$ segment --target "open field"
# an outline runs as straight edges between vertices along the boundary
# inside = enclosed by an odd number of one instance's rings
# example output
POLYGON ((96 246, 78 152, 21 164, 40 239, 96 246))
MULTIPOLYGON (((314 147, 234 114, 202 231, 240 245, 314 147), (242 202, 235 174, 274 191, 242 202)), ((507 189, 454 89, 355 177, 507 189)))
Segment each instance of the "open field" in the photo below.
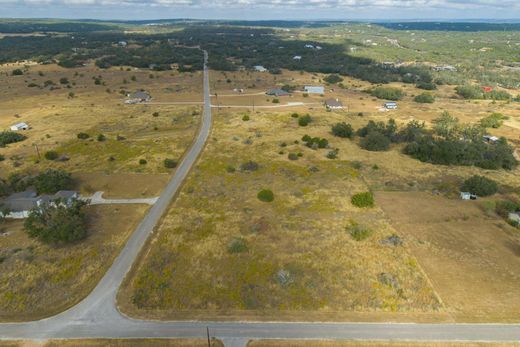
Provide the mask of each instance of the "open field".
POLYGON ((0 225, 0 256, 2 270, 0 274, 0 321, 32 320, 59 313, 82 299, 100 280, 131 232, 140 221, 146 210, 146 206, 112 205, 110 206, 92 206, 87 209, 89 234, 85 240, 66 246, 48 246, 28 237, 23 230, 23 222, 11 221, 0 225))
POLYGON ((513 343, 486 343, 442 342, 420 342, 416 341, 404 342, 376 341, 337 341, 329 340, 325 341, 321 340, 256 340, 248 342, 248 347, 329 347, 416 347, 414 346, 421 347, 510 347, 519 346, 519 344, 513 343))
MULTIPOLYGON (((0 347, 145 347, 208 347, 207 340, 199 339, 116 339, 76 339, 74 340, 54 340, 37 342, 39 341, 0 341, 0 347)), ((223 347, 222 341, 211 339, 211 347, 223 347)))
MULTIPOLYGON (((133 92, 141 88, 149 91, 155 101, 197 100, 201 98, 201 74, 182 74, 170 72, 154 72, 132 69, 128 71, 124 69, 101 70, 91 67, 65 69, 52 65, 31 66, 23 76, 10 76, 0 75, 0 82, 5 86, 0 93, 0 128, 5 129, 15 123, 23 121, 30 125, 31 129, 25 132, 29 139, 0 150, 7 159, 0 163, 2 175, 21 170, 37 171, 49 167, 62 168, 69 171, 86 172, 167 173, 161 162, 166 158, 178 159, 190 143, 197 129, 201 112, 199 106, 149 105, 124 105, 125 96, 120 91, 133 92), (61 162, 53 162, 43 159, 44 153, 52 149, 70 160, 61 162), (90 135, 90 139, 80 140, 75 136, 82 131, 90 135), (51 81, 55 84, 43 89, 45 81, 51 81), (67 85, 60 84, 61 77, 69 80, 67 85), (106 141, 97 141, 100 133, 106 137, 106 141), (148 160, 146 165, 138 165, 140 159, 148 160), (95 77, 101 82, 95 84, 95 77), (69 93, 74 93, 74 97, 70 98, 69 93), (28 87, 32 82, 36 87, 28 87), (41 157, 38 161, 38 150, 41 157)), ((0 68, 9 74, 13 66, 0 68)))
POLYGON ((408 246, 428 275, 451 315, 458 321, 485 322, 507 321, 518 322, 518 313, 520 309, 520 289, 517 284, 520 277, 520 232, 495 216, 484 213, 480 202, 467 202, 460 200, 451 200, 426 193, 379 192, 376 199, 390 219, 393 226, 405 236, 408 246))
MULTIPOLYGON (((462 179, 475 174, 485 174, 509 187, 520 185, 519 171, 488 171, 472 167, 438 166, 419 162, 401 153, 401 145, 394 145, 389 152, 370 152, 360 149, 357 139, 349 140, 332 137, 330 125, 342 121, 350 122, 356 130, 369 120, 384 121, 393 116, 400 125, 413 119, 424 121, 429 125, 445 109, 465 122, 475 123, 490 112, 498 111, 509 115, 510 119, 495 134, 507 136, 511 141, 518 140, 519 109, 516 103, 476 103, 453 99, 454 88, 446 86, 435 92, 439 98, 433 105, 418 105, 411 100, 420 90, 405 86, 407 94, 398 111, 382 112, 377 108, 383 103, 362 91, 369 86, 364 82, 348 79, 344 82, 354 88, 327 90, 325 97, 340 98, 349 109, 327 113, 321 105, 275 112, 220 109, 217 113, 212 139, 198 164, 144 256, 129 277, 119 296, 119 302, 125 313, 143 318, 176 319, 198 318, 213 319, 361 320, 434 321, 463 321, 479 315, 478 308, 464 316, 454 314, 457 308, 446 303, 435 282, 431 285, 427 268, 423 269, 419 257, 408 244, 408 234, 393 225, 393 220, 383 208, 359 209, 350 204, 352 194, 370 189, 384 191, 429 191, 437 189, 449 194, 455 194, 462 179), (326 159, 328 149, 310 150, 299 140, 306 134, 329 139, 329 148, 339 148, 337 160, 326 159), (354 241, 346 229, 356 223, 367 226, 372 232, 365 241, 354 241), (298 127, 297 119, 290 117, 293 111, 312 114, 313 121, 308 127, 298 127), (271 203, 260 202, 255 195, 266 187, 274 192, 275 198, 271 203), (405 246, 388 246, 382 241, 395 233, 405 241, 405 246), (259 164, 258 170, 244 170, 241 165, 251 160, 259 164), (298 160, 288 160, 288 153, 299 154, 298 160), (244 114, 249 114, 250 121, 241 120, 244 114)), ((292 82, 297 85, 320 83, 321 75, 285 73, 267 78, 262 86, 246 89, 245 93, 260 93, 263 87, 292 82)), ((214 73, 218 95, 233 94, 225 78, 229 78, 236 87, 247 87, 248 75, 227 73, 221 77, 214 73)), ((511 321, 515 306, 511 302, 511 315, 498 313, 487 320, 511 321)), ((248 105, 248 96, 226 97, 248 105)), ((494 215, 489 223, 506 224, 494 215)), ((501 302, 507 305, 516 294, 512 293, 501 302)), ((475 285, 469 281, 464 286, 475 285)))

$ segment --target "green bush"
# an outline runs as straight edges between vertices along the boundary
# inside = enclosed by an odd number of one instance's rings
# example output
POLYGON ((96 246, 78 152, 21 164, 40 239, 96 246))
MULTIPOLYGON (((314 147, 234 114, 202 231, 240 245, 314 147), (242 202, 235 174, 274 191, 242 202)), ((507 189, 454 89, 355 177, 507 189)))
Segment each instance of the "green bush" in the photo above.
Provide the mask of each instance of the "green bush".
POLYGON ((145 159, 140 159, 139 161, 139 165, 146 165, 147 164, 147 160, 145 159))
POLYGON ((77 138, 80 139, 87 139, 91 136, 89 134, 82 132, 81 132, 77 134, 77 138))
POLYGON ((323 138, 315 137, 312 138, 308 135, 303 135, 302 140, 305 144, 308 147, 313 149, 322 148, 326 148, 329 144, 327 139, 323 138))
POLYGON ((437 89, 437 85, 436 84, 432 82, 427 82, 421 81, 416 84, 416 86, 417 88, 427 90, 435 90, 437 89))
POLYGON ((326 156, 329 159, 336 159, 338 156, 339 149, 335 149, 330 151, 329 151, 326 156))
POLYGON ((0 162, 4 161, 5 160, 5 156, 1 154, 0 155, 0 162))
POLYGON ((435 100, 434 96, 432 94, 428 93, 423 93, 414 97, 414 101, 418 103, 433 103, 435 100))
POLYGON ((32 210, 24 223, 24 228, 30 237, 35 238, 45 243, 58 244, 68 243, 83 239, 87 236, 86 217, 82 209, 87 203, 78 200, 73 202, 70 207, 63 204, 46 204, 37 209, 32 210))
POLYGON ((276 104, 280 103, 280 100, 278 98, 274 98, 272 101, 272 103, 276 104))
POLYGON ((370 94, 380 99, 390 100, 395 101, 401 100, 404 96, 405 94, 401 89, 393 87, 376 87, 370 91, 370 94))
POLYGON ((159 112, 155 112, 151 115, 156 118, 159 117, 160 113, 159 115, 159 112))
POLYGON ((357 207, 362 208, 369 207, 373 207, 374 205, 374 200, 373 193, 371 192, 364 192, 362 193, 358 193, 352 196, 351 201, 352 204, 357 207))
POLYGON ((233 254, 246 252, 248 249, 246 242, 241 238, 235 238, 229 242, 228 247, 228 252, 233 254))
POLYGON ((266 202, 272 202, 274 199, 274 194, 271 190, 267 189, 263 189, 257 194, 257 198, 261 201, 266 202))
POLYGON ((102 134, 99 134, 97 137, 97 141, 101 142, 106 141, 106 136, 102 134))
POLYGON ((15 132, 9 131, 2 131, 4 132, 0 132, 0 148, 4 147, 9 144, 18 142, 22 141, 26 139, 26 136, 15 132))
POLYGON ((16 69, 12 71, 12 75, 15 76, 19 76, 24 74, 22 70, 20 69, 16 69))
POLYGON ((500 200, 502 201, 497 201, 496 204, 495 210, 497 214, 504 218, 508 218, 510 213, 520 210, 520 202, 516 201, 506 200, 500 200))
POLYGON ((330 84, 335 84, 343 81, 343 78, 340 76, 336 74, 332 74, 327 76, 324 78, 324 81, 330 84))
POLYGON ((372 231, 366 226, 352 221, 350 225, 346 227, 347 232, 349 233, 354 240, 358 241, 362 241, 368 238, 372 233, 372 231))
POLYGON ((464 181, 463 185, 461 187, 461 191, 468 192, 484 197, 485 196, 489 196, 495 194, 498 190, 498 186, 496 182, 483 176, 475 175, 470 178, 464 181))
POLYGON ((291 160, 298 160, 299 157, 298 156, 296 153, 289 153, 288 155, 288 159, 291 160))
POLYGON ((484 94, 481 88, 477 86, 468 85, 464 85, 462 86, 457 86, 455 90, 457 94, 465 99, 482 99, 484 98, 484 94))
POLYGON ((299 118, 299 114, 295 112, 296 113, 292 113, 291 116, 293 118, 299 118))
POLYGON ((60 78, 59 82, 64 85, 69 84, 69 82, 68 78, 64 77, 60 78))
POLYGON ((311 116, 308 114, 305 115, 298 118, 298 122, 299 126, 307 126, 312 120, 311 116))
POLYGON ((391 141, 388 137, 383 134, 379 132, 371 132, 361 140, 360 145, 363 149, 370 151, 385 151, 389 149, 391 141))
POLYGON ((176 160, 167 158, 166 160, 165 158, 163 163, 165 168, 170 168, 168 169, 176 168, 178 164, 176 160))
POLYGON ((50 160, 52 161, 57 159, 59 156, 58 152, 54 151, 47 151, 44 155, 45 159, 50 160))
POLYGON ((332 130, 333 135, 338 137, 345 138, 352 138, 353 134, 353 129, 351 125, 344 122, 340 123, 337 123, 333 125, 331 130, 332 130))
POLYGON ((246 114, 246 116, 245 114, 242 118, 243 121, 249 121, 250 120, 250 116, 246 114))
POLYGON ((506 120, 510 118, 500 113, 494 112, 488 116, 481 119, 480 122, 481 126, 485 128, 500 128, 502 125, 504 120, 506 120))
POLYGON ((62 170, 49 169, 44 172, 40 174, 33 178, 32 182, 36 189, 39 194, 54 194, 61 190, 70 190, 73 188, 74 184, 70 174, 62 170))
POLYGON ((259 164, 253 161, 249 161, 245 162, 240 165, 240 169, 243 171, 254 171, 258 170, 259 166, 259 164))

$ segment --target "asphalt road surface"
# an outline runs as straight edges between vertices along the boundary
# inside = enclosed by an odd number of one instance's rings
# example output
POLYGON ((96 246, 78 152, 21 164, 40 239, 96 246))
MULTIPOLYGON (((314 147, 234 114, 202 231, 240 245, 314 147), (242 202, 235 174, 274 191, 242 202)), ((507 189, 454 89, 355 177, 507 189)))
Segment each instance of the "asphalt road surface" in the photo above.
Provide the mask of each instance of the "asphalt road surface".
MULTIPOLYGON (((520 325, 498 324, 403 324, 381 323, 296 323, 274 322, 200 322, 196 321, 176 322, 167 322, 136 320, 122 315, 116 308, 116 293, 124 278, 145 242, 152 232, 201 152, 210 133, 211 123, 211 113, 208 69, 204 68, 204 111, 202 125, 196 140, 157 202, 151 209, 134 232, 116 260, 92 292, 81 302, 67 311, 49 318, 33 322, 0 324, 0 339, 40 339, 63 338, 161 338, 206 337, 206 327, 209 327, 211 336, 222 339, 227 346, 244 346, 249 339, 361 339, 368 340, 489 341, 505 342, 520 341, 520 325)), ((207 52, 203 53, 207 63, 207 52)))

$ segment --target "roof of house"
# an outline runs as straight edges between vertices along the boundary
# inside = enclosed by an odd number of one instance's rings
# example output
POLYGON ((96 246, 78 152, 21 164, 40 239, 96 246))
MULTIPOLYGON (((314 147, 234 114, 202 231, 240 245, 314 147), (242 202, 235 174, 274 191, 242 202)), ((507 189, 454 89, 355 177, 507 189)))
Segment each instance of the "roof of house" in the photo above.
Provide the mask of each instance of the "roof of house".
POLYGON ((385 105, 397 105, 397 102, 385 102, 384 106, 385 105))
POLYGON ((28 127, 28 124, 24 122, 19 122, 21 123, 17 123, 11 127, 23 128, 24 127, 28 127))
POLYGON ((290 93, 282 89, 269 89, 266 94, 269 95, 289 95, 290 93))
POLYGON ((69 199, 77 197, 77 192, 75 191, 59 191, 53 196, 56 198, 69 199))
POLYGON ((130 95, 131 98, 136 99, 147 99, 151 98, 150 94, 148 92, 142 91, 138 91, 130 95))
POLYGON ((306 92, 315 93, 323 94, 324 92, 324 87, 322 86, 304 86, 304 89, 306 92))
POLYGON ((337 99, 328 99, 325 101, 325 105, 329 107, 341 107, 344 105, 337 99))
POLYGON ((12 200, 21 199, 34 198, 38 195, 37 194, 36 192, 31 190, 27 190, 27 191, 20 192, 11 194, 6 200, 12 200))
POLYGON ((7 208, 10 212, 19 212, 28 211, 39 206, 43 203, 48 203, 54 201, 58 199, 66 199, 64 200, 72 199, 77 197, 77 192, 73 191, 60 191, 53 195, 45 195, 37 196, 36 192, 29 190, 23 192, 15 193, 11 195, 1 204, 3 208, 7 208))

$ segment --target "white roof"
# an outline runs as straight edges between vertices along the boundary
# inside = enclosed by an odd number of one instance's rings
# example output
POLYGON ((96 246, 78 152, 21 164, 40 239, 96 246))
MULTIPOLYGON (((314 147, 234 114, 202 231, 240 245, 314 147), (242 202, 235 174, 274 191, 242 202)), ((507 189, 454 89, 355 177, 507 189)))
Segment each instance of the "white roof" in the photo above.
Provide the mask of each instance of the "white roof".
POLYGON ((29 125, 24 122, 19 122, 21 123, 18 123, 12 126, 13 129, 13 127, 20 128, 24 128, 29 127, 27 126, 29 125))

